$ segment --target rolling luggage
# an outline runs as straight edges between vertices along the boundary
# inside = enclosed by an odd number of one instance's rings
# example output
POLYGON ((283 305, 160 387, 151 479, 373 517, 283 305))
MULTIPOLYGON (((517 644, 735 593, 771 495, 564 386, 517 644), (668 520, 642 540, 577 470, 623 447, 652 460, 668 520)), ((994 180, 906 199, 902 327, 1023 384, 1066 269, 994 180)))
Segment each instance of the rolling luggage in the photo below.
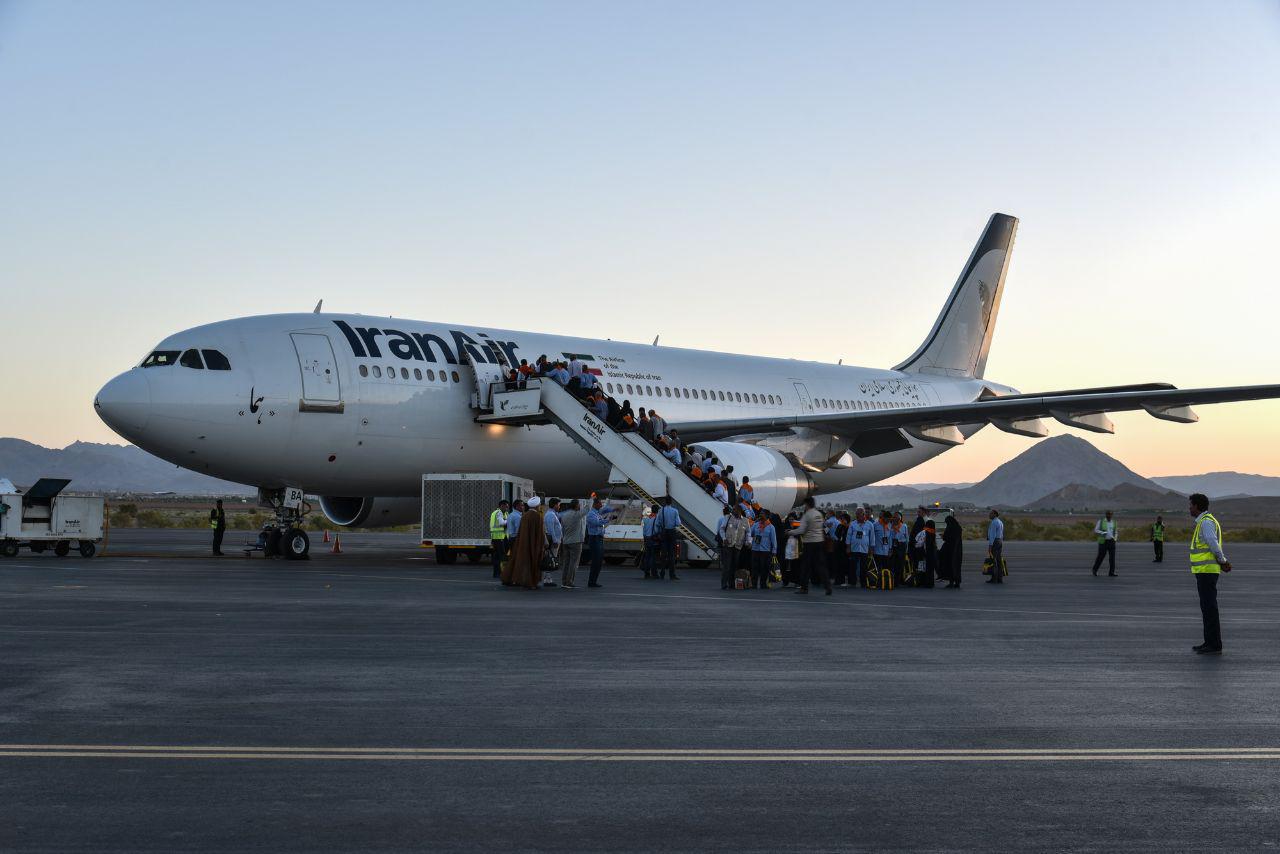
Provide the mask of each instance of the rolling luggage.
MULTIPOLYGON (((982 568, 982 574, 988 576, 992 574, 994 565, 994 561, 992 557, 988 556, 984 561, 982 568)), ((1009 575, 1007 561, 1002 555, 1001 560, 1001 576, 1006 577, 1009 575)))

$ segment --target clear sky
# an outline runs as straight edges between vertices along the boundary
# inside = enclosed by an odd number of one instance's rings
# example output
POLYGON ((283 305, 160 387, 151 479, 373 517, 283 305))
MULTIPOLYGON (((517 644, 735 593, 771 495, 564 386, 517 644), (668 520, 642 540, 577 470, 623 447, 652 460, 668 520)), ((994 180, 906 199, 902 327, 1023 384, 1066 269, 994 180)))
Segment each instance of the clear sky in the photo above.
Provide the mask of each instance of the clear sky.
MULTIPOLYGON (((313 307, 441 320, 671 344, 888 367, 910 353, 926 333, 986 219, 996 209, 1022 218, 987 375, 1026 391, 1155 380, 1186 386, 1279 382, 1280 264, 1280 5, 1274 2, 936 3, 560 2, 0 2, 0 433, 58 447, 75 440, 120 441, 92 414, 92 393, 173 330, 228 317, 313 307)), ((1279 403, 1201 407, 1202 423, 1184 428, 1139 415, 1118 415, 1116 437, 1088 437, 1147 476, 1228 468, 1280 476, 1279 403)), ((976 479, 1032 442, 989 430, 899 481, 976 479)))

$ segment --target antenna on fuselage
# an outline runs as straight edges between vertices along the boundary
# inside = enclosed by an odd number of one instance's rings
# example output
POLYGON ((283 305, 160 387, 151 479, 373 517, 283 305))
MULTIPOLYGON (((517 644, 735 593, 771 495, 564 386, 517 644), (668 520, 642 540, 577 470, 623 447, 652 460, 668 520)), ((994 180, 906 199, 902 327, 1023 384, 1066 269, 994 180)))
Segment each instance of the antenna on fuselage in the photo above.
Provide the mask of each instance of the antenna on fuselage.
POLYGON ((655 338, 652 343, 652 346, 658 346, 659 338, 660 338, 660 334, 655 336, 655 338))
POLYGON ((314 314, 320 314, 323 302, 323 297, 317 303, 313 311, 314 314))

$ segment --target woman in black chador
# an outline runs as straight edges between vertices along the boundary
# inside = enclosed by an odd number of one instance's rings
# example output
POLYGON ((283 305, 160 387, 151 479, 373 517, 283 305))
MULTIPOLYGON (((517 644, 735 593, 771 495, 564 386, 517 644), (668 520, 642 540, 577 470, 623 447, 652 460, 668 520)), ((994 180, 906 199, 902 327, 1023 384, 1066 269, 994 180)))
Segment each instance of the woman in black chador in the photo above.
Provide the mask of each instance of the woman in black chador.
POLYGON ((963 550, 962 546, 963 532, 960 524, 953 515, 947 515, 944 520, 943 543, 939 553, 939 577, 948 580, 947 588, 956 588, 960 587, 963 556, 963 550))

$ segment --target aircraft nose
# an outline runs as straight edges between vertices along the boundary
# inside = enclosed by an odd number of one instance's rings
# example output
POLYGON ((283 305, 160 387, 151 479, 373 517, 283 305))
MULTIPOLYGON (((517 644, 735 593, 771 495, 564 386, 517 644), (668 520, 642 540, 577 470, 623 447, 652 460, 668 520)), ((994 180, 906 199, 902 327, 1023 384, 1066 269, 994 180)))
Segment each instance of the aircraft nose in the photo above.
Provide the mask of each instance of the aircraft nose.
POLYGON ((108 426, 125 437, 143 432, 148 424, 152 406, 149 382, 143 368, 134 368, 110 380, 96 395, 94 405, 99 416, 108 426))

